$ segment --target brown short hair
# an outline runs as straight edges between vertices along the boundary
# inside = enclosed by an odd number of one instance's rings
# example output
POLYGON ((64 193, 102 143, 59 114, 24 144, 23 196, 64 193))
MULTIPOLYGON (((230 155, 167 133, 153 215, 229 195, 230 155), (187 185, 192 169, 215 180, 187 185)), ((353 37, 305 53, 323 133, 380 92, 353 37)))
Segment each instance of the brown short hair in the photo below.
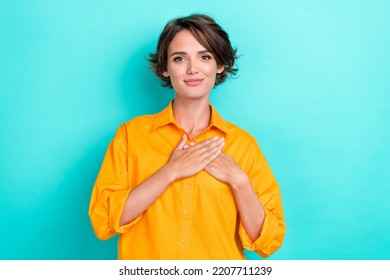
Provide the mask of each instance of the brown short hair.
POLYGON ((184 30, 189 30, 198 41, 202 45, 215 57, 217 65, 226 67, 221 74, 217 74, 215 85, 218 85, 225 81, 229 74, 231 76, 235 75, 238 69, 233 67, 237 58, 236 54, 237 50, 232 47, 228 34, 209 16, 202 14, 195 14, 185 17, 176 18, 168 22, 160 35, 157 47, 156 53, 150 53, 148 61, 151 63, 151 67, 154 72, 161 80, 163 86, 172 87, 169 77, 163 76, 163 72, 167 70, 167 64, 168 48, 170 43, 178 32, 184 30))

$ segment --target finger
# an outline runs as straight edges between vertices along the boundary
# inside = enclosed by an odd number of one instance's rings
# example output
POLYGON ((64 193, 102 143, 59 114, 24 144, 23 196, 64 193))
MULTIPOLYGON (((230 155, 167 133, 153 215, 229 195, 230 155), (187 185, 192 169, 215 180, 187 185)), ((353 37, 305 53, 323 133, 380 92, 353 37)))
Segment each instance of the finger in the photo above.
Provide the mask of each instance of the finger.
POLYGON ((203 153, 200 156, 201 162, 203 163, 207 162, 207 164, 213 160, 220 154, 225 143, 223 142, 222 142, 218 144, 218 145, 211 148, 207 150, 203 153), (211 158, 213 159, 210 159, 211 158))
POLYGON ((194 144, 190 146, 195 146, 198 150, 198 148, 202 148, 207 145, 216 141, 219 139, 221 139, 216 136, 211 138, 210 138, 202 141, 198 143, 194 143, 192 142, 189 144, 193 143, 194 144))
POLYGON ((202 154, 211 148, 212 148, 219 145, 223 142, 224 142, 224 138, 213 137, 213 138, 208 139, 191 146, 192 151, 197 154, 200 155, 202 154))
POLYGON ((185 144, 187 140, 187 136, 188 135, 184 134, 176 147, 175 150, 181 150, 185 148, 185 144))
POLYGON ((205 166, 204 170, 209 173, 212 173, 215 169, 216 168, 212 165, 213 161, 210 162, 210 163, 205 166))
MULTIPOLYGON (((203 159, 202 163, 205 164, 205 167, 209 166, 207 165, 209 164, 215 160, 221 153, 222 152, 221 149, 219 149, 210 154, 206 157, 203 159)), ((211 165, 209 168, 213 169, 213 168, 211 165)))
POLYGON ((214 152, 218 149, 222 149, 225 144, 224 140, 225 139, 221 138, 216 141, 212 142, 207 145, 203 147, 198 149, 197 152, 201 157, 207 157, 209 153, 210 154, 214 152))

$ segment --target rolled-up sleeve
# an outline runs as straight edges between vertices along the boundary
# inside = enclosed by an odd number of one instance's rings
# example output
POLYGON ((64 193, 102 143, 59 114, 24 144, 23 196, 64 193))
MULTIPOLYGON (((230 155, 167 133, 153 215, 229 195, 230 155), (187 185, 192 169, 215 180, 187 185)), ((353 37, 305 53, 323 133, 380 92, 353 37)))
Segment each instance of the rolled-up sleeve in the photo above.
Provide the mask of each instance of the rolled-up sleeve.
POLYGON ((110 238, 118 233, 123 233, 129 230, 137 221, 140 217, 137 218, 130 223, 120 227, 120 218, 126 201, 131 190, 128 183, 128 167, 127 144, 127 138, 126 129, 122 124, 119 128, 115 136, 109 145, 104 159, 92 191, 89 209, 89 216, 95 233, 98 238, 104 240, 110 238))
POLYGON ((250 239, 241 223, 239 225, 239 234, 242 245, 246 250, 255 251, 263 258, 268 257, 281 247, 286 229, 284 220, 280 190, 277 182, 269 166, 256 142, 253 140, 250 151, 251 158, 250 167, 248 174, 254 189, 265 210, 265 217, 259 237, 254 242, 250 239))

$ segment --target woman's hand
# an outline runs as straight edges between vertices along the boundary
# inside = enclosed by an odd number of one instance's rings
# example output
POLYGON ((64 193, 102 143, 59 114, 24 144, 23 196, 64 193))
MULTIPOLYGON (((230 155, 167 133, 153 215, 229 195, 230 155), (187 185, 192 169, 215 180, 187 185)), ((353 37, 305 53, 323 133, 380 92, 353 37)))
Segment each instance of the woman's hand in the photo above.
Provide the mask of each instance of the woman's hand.
POLYGON ((180 141, 177 146, 172 153, 168 162, 166 166, 171 172, 173 176, 174 181, 192 176, 196 174, 205 168, 209 164, 214 160, 221 154, 221 150, 225 144, 223 138, 214 137, 200 142, 194 145, 186 146, 187 136, 183 135, 182 139, 180 141))
POLYGON ((249 179, 247 175, 231 156, 221 152, 221 154, 211 162, 203 169, 218 180, 229 185, 235 190, 240 186, 248 182, 249 179))

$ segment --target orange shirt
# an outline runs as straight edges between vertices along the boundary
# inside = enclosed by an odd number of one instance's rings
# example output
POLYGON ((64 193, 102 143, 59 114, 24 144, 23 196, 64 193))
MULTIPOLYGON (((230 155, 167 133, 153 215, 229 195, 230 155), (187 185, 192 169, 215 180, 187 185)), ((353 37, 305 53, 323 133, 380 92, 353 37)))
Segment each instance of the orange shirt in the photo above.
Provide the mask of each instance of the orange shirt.
POLYGON ((137 117, 121 125, 109 146, 92 192, 89 213, 94 230, 99 239, 107 239, 119 233, 118 259, 246 259, 242 249, 254 250, 263 257, 269 256, 281 246, 285 231, 280 192, 278 185, 273 174, 254 138, 242 129, 224 120, 211 105, 211 119, 210 126, 191 141, 198 142, 216 136, 225 138, 224 152, 232 157, 248 175, 255 191, 264 208, 266 214, 260 236, 255 242, 251 241, 240 222, 234 198, 229 186, 217 180, 206 172, 202 171, 191 177, 176 181, 142 214, 127 225, 120 226, 119 222, 123 208, 129 192, 164 165, 185 132, 175 121, 171 104, 158 114, 137 117))

